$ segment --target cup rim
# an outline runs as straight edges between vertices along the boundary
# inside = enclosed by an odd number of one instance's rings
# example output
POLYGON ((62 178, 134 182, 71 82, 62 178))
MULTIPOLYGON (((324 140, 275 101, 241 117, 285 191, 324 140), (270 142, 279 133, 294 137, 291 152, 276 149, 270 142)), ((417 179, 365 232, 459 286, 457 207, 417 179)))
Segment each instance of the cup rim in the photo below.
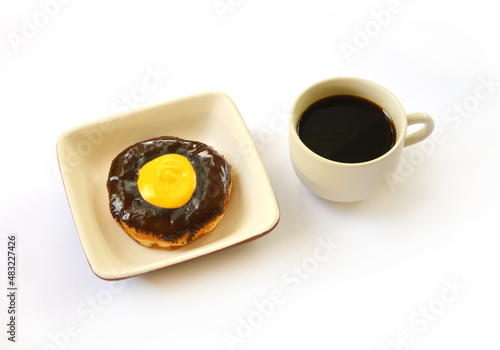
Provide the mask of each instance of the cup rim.
POLYGON ((370 165, 379 162, 393 154, 399 148, 406 138, 407 126, 406 113, 401 103, 393 93, 383 86, 370 80, 352 76, 338 76, 340 77, 326 78, 310 85, 299 94, 295 99, 290 110, 289 125, 290 134, 298 145, 309 154, 318 160, 328 164, 334 164, 347 167, 358 167, 370 165), (304 144, 298 135, 297 128, 294 122, 294 112, 300 99, 311 90, 329 82, 336 81, 348 81, 356 81, 360 83, 370 85, 384 91, 385 94, 390 97, 393 101, 401 110, 405 117, 404 120, 404 130, 396 130, 396 142, 390 150, 378 157, 367 161, 355 163, 348 163, 331 160, 317 154, 304 144))

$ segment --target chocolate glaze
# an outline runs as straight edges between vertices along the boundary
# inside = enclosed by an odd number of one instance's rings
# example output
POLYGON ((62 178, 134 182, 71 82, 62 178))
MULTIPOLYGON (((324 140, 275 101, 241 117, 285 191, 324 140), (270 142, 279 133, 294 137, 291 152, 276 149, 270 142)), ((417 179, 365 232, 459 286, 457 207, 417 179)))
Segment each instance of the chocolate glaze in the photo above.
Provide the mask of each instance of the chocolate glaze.
POLYGON ((148 234, 152 234, 165 241, 173 241, 184 236, 189 231, 188 243, 193 237, 195 232, 222 213, 227 190, 231 182, 231 166, 224 157, 211 147, 203 143, 196 141, 185 140, 175 137, 164 136, 151 139, 134 144, 118 154, 111 164, 107 183, 110 205, 110 210, 114 218, 118 223, 122 222, 138 231, 148 234), (158 207, 144 200, 140 194, 137 185, 139 171, 144 164, 162 155, 173 153, 185 156, 191 163, 196 173, 197 179, 197 186, 190 200, 182 207, 171 209, 158 207))

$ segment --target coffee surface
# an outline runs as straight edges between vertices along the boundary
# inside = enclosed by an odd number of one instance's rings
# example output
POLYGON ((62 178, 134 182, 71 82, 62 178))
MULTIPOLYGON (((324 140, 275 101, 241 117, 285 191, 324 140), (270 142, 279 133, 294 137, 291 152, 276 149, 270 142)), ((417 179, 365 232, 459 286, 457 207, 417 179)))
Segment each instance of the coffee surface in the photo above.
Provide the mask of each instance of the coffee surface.
POLYGON ((318 155, 334 161, 348 163, 357 163, 372 160, 384 154, 394 146, 396 135, 395 128, 392 121, 383 108, 368 100, 356 96, 340 95, 325 98, 314 103, 303 113, 298 122, 297 129, 299 137, 306 146, 318 155))

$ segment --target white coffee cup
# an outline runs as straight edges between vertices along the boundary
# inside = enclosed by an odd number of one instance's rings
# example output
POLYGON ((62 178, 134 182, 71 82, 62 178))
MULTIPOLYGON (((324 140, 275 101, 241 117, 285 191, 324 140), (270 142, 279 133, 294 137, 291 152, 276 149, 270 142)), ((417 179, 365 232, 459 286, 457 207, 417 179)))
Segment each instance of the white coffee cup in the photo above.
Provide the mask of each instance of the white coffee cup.
POLYGON ((424 113, 417 113, 407 114, 398 99, 389 91, 380 85, 365 79, 350 77, 339 77, 324 80, 317 83, 304 90, 296 99, 291 109, 289 131, 289 147, 291 160, 293 168, 300 181, 315 194, 328 200, 340 202, 352 202, 361 200, 368 197, 383 186, 387 180, 396 170, 404 147, 420 142, 429 136, 434 128, 434 121, 430 116, 424 113), (335 95, 351 95, 364 98, 373 102, 384 109, 391 118, 396 130, 396 137, 394 146, 380 157, 362 163, 343 163, 327 159, 313 152, 301 140, 297 132, 298 121, 306 109, 318 100, 335 95), (407 135, 407 125, 424 124, 421 128, 415 132, 407 135))

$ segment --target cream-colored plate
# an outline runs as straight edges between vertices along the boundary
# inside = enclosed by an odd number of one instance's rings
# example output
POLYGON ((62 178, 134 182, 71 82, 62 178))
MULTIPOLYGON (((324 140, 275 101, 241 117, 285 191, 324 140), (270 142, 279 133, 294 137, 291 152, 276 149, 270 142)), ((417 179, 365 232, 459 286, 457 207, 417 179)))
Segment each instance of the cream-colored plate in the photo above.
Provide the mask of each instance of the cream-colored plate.
POLYGON ((138 109, 79 126, 67 131, 60 136, 57 143, 58 160, 68 200, 76 227, 87 259, 94 273, 101 278, 111 280, 131 277, 203 256, 259 237, 269 232, 277 225, 280 215, 278 204, 266 171, 250 134, 240 114, 230 98, 220 92, 206 92, 172 100, 138 109), (173 251, 146 248, 133 241, 115 222, 109 211, 106 183, 110 164, 117 154, 132 144, 157 136, 173 136, 200 141, 209 144, 221 153, 233 167, 233 188, 226 212, 218 227, 211 233, 184 247, 173 251))

